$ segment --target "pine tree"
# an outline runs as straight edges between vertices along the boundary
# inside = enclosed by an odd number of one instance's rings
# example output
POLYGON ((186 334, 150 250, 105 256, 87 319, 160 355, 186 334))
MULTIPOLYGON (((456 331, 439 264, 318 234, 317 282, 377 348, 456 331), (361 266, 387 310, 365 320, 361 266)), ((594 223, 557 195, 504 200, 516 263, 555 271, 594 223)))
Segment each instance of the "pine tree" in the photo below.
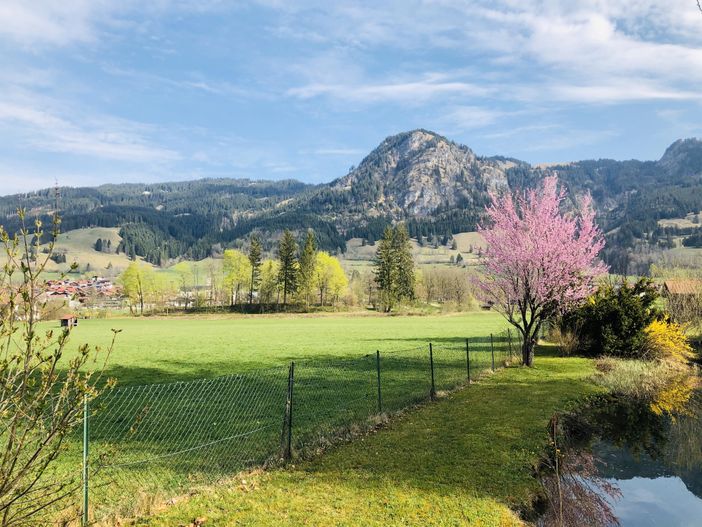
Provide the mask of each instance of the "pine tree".
POLYGON ((316 259, 316 240, 314 231, 309 230, 306 237, 305 244, 299 258, 298 290, 306 306, 309 306, 311 293, 312 293, 316 259))
POLYGON ((249 304, 253 304, 253 297, 254 293, 258 288, 261 278, 262 249, 260 241, 256 235, 252 235, 251 240, 248 257, 251 265, 251 275, 249 299, 249 304))
POLYGON ((388 226, 385 230, 383 238, 378 243, 378 247, 376 251, 375 272, 375 278, 378 288, 380 302, 385 312, 389 312, 392 308, 394 304, 394 285, 396 282, 396 275, 397 269, 394 261, 392 248, 395 232, 392 226, 388 226))
POLYGON ((395 234, 392 246, 397 268, 397 298, 402 299, 414 300, 415 283, 414 264, 410 239, 406 228, 404 224, 399 224, 395 229, 395 234))
POLYGON ((95 251, 100 252, 102 252, 103 248, 103 240, 99 238, 98 238, 95 243, 94 246, 95 251))
POLYGON ((414 298, 415 275, 409 235, 405 226, 401 224, 395 227, 387 227, 383 238, 379 243, 376 254, 375 271, 375 277, 380 296, 380 301, 385 312, 391 311, 396 302, 406 299, 410 300, 414 298))
POLYGON ((279 269, 278 279, 282 288, 283 296, 283 306, 287 305, 288 295, 296 292, 298 273, 298 263, 296 259, 297 248, 297 244, 291 231, 286 229, 279 243, 278 249, 279 269))

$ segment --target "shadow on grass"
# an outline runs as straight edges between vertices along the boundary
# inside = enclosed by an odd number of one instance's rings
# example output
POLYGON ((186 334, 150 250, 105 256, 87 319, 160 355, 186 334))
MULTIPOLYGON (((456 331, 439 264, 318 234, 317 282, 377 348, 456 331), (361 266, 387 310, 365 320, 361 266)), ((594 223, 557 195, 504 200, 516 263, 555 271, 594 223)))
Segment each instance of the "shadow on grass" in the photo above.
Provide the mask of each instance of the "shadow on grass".
POLYGON ((408 486, 436 495, 455 494, 493 498, 510 506, 525 507, 537 496, 538 485, 532 474, 532 467, 546 445, 548 420, 553 413, 569 401, 594 390, 582 370, 590 367, 581 359, 556 359, 553 348, 540 348, 535 369, 512 367, 405 417, 382 432, 363 441, 342 446, 304 468, 329 485, 342 480, 364 492, 372 492, 388 485, 408 486))
MULTIPOLYGON (((191 381, 117 387, 91 404, 95 412, 91 420, 91 453, 103 459, 100 473, 94 483, 110 491, 106 494, 96 493, 94 501, 98 510, 122 509, 136 493, 186 489, 195 481, 212 482, 245 469, 264 464, 280 455, 288 384, 288 367, 283 365, 223 376, 224 367, 218 371, 220 376, 191 381)), ((319 358, 296 361, 294 381, 294 412, 293 445, 301 450, 315 443, 321 434, 333 436, 335 431, 363 423, 377 412, 380 404, 385 412, 398 410, 429 398, 432 387, 432 372, 427 349, 382 353, 380 359, 382 402, 378 398, 378 372, 375 354, 358 357, 319 358)), ((437 391, 449 390, 465 382, 467 375, 466 355, 438 345, 434 352, 434 386, 437 391)), ((169 379, 150 368, 120 368, 118 373, 131 379, 152 378, 169 379)), ((472 376, 491 367, 491 356, 475 351, 471 364, 472 376)), ((178 363, 181 372, 188 364, 178 363)))

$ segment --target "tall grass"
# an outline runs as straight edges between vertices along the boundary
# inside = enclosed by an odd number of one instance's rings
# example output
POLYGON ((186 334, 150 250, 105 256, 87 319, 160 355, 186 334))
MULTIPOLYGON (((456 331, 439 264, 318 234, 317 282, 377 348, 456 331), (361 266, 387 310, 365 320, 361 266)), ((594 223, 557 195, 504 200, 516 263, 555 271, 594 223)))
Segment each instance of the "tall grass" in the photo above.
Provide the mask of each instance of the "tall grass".
POLYGON ((679 363, 668 361, 627 360, 604 357, 596 361, 596 374, 592 377, 595 383, 602 386, 612 393, 642 399, 653 399, 663 390, 678 379, 688 371, 688 367, 679 363))

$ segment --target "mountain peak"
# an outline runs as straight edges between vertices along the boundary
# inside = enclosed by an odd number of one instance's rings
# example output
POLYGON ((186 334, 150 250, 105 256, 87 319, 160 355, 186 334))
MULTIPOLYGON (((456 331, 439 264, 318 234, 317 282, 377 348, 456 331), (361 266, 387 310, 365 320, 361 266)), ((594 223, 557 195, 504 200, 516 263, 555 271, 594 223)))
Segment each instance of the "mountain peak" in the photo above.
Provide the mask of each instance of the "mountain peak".
POLYGON ((702 168, 702 140, 696 138, 678 139, 668 147, 658 163, 660 167, 666 170, 669 174, 680 177, 685 177, 702 175, 701 166, 702 168))
POLYGON ((405 153, 418 151, 418 150, 435 148, 439 145, 450 145, 465 151, 472 152, 468 147, 462 145, 458 145, 445 137, 435 132, 425 129, 419 128, 403 132, 387 137, 379 146, 376 150, 387 148, 396 148, 405 153))
POLYGON ((348 174, 332 183, 331 188, 346 194, 358 209, 372 203, 375 215, 388 215, 399 218, 409 215, 428 216, 441 207, 472 206, 486 189, 506 186, 506 176, 499 163, 488 160, 478 159, 470 148, 457 144, 434 132, 423 129, 415 129, 388 137, 348 174))

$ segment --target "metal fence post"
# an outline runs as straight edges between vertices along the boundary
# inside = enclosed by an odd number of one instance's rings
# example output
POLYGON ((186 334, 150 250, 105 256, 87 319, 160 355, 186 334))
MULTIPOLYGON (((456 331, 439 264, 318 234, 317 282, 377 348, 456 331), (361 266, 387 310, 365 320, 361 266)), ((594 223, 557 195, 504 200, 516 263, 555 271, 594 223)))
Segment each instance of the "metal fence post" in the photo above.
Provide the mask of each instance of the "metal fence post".
POLYGON ((380 358, 380 352, 378 349, 376 352, 376 359, 377 381, 378 413, 382 413, 382 404, 381 385, 381 381, 380 358))
POLYGON ((470 385, 471 380, 470 375, 470 356, 469 339, 467 338, 465 339, 466 353, 466 360, 467 376, 468 382, 470 385))
POLYGON ((512 346, 512 342, 511 331, 509 327, 507 330, 508 341, 509 351, 509 356, 510 360, 512 359, 513 351, 512 346))
POLYGON ((89 448, 89 406, 88 395, 85 393, 83 404, 83 447, 82 466, 83 500, 83 506, 81 523, 82 527, 87 527, 89 523, 89 486, 88 482, 89 470, 88 462, 89 448))
POLYGON ((292 440, 293 401, 294 373, 294 361, 289 364, 288 387, 283 428, 283 454, 284 460, 289 461, 292 456, 291 446, 292 440))
POLYGON ((491 354, 492 360, 492 370, 494 373, 495 369, 495 363, 494 350, 493 335, 491 332, 490 337, 491 354))
POLYGON ((435 384, 434 371, 433 352, 433 348, 432 343, 429 343, 430 366, 431 376, 431 380, 430 399, 434 399, 436 395, 435 384))

